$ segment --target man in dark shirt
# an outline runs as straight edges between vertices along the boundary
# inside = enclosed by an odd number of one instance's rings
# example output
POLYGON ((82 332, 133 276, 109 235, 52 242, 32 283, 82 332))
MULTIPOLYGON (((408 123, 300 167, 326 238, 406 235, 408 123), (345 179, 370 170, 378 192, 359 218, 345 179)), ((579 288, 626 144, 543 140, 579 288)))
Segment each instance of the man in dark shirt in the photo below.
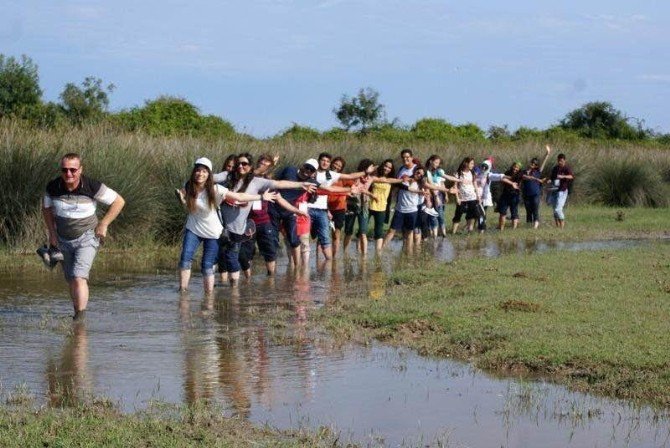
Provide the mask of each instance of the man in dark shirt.
POLYGON ((89 272, 101 241, 107 234, 108 225, 117 217, 125 204, 124 198, 103 183, 82 175, 83 169, 80 156, 74 153, 68 153, 60 159, 61 176, 52 180, 47 186, 43 204, 43 215, 49 234, 49 242, 52 247, 57 247, 63 254, 63 270, 65 278, 68 283, 75 313, 75 320, 82 318, 86 309, 89 297, 88 280, 89 272), (99 222, 96 213, 97 201, 111 207, 99 222))
POLYGON ((550 179, 553 185, 556 190, 553 194, 553 213, 556 226, 563 229, 565 224, 565 218, 563 209, 567 200, 570 186, 574 178, 573 172, 566 162, 566 156, 562 153, 557 156, 557 165, 553 167, 550 179))

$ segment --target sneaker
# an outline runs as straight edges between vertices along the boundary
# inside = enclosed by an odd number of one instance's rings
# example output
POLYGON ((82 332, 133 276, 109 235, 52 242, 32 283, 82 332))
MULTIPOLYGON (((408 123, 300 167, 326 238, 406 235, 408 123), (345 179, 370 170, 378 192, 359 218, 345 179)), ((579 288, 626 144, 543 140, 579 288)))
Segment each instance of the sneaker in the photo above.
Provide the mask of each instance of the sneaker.
POLYGON ((57 247, 51 246, 48 251, 50 259, 52 263, 58 262, 64 260, 64 257, 62 253, 57 247))
POLYGON ((46 245, 44 245, 36 250, 36 252, 46 267, 52 268, 51 267, 51 260, 49 252, 49 250, 46 245))

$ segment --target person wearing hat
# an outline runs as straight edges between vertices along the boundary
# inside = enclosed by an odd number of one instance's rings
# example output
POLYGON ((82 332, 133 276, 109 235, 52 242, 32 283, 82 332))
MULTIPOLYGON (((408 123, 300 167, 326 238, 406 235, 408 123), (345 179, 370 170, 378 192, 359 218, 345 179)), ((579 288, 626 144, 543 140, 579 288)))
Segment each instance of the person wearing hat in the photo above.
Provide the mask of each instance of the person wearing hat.
POLYGON ((486 216, 488 208, 493 206, 491 187, 491 182, 500 182, 505 178, 505 174, 492 172, 493 164, 493 159, 491 158, 485 160, 480 164, 478 172, 476 174, 476 183, 478 188, 481 193, 480 211, 478 219, 478 229, 481 234, 486 230, 486 216))
MULTIPOLYGON (((310 237, 312 225, 311 214, 297 216, 293 213, 274 204, 270 209, 271 214, 276 225, 284 234, 290 266, 297 268, 301 266, 306 267, 309 261, 310 247, 310 237)), ((318 189, 306 193, 300 190, 286 190, 282 195, 289 203, 303 211, 309 211, 309 206, 317 201, 318 195, 327 195, 331 193, 348 193, 350 188, 333 186, 319 185, 316 179, 319 163, 316 159, 310 158, 298 168, 293 166, 287 166, 275 174, 275 179, 279 181, 308 182, 318 189)))
POLYGON ((75 153, 68 153, 62 157, 60 163, 61 175, 48 183, 43 203, 43 216, 49 235, 50 247, 57 247, 63 254, 62 266, 65 278, 69 285, 69 290, 74 309, 74 319, 79 320, 83 318, 87 307, 89 296, 88 280, 90 271, 99 246, 107 235, 108 226, 113 222, 125 205, 124 199, 116 192, 102 183, 83 175, 83 168, 80 155, 75 153), (102 219, 98 220, 96 212, 98 202, 110 207, 102 219))
POLYGON ((212 293, 214 286, 214 270, 219 248, 219 238, 223 231, 223 225, 218 213, 219 204, 225 200, 239 201, 241 202, 263 200, 273 202, 278 194, 266 191, 262 194, 251 194, 239 192, 233 192, 223 186, 214 183, 212 172, 212 163, 208 158, 202 157, 195 161, 190 178, 181 192, 185 202, 185 206, 188 211, 179 263, 180 276, 179 285, 180 292, 187 291, 191 273, 192 260, 199 245, 203 243, 203 253, 201 263, 201 270, 203 277, 204 290, 206 294, 212 293))
POLYGON ((539 208, 541 200, 542 190, 542 185, 546 179, 542 178, 542 173, 551 151, 550 145, 546 145, 546 153, 541 165, 537 158, 532 158, 528 167, 523 173, 522 192, 526 214, 526 222, 536 230, 539 226, 540 220, 539 208))

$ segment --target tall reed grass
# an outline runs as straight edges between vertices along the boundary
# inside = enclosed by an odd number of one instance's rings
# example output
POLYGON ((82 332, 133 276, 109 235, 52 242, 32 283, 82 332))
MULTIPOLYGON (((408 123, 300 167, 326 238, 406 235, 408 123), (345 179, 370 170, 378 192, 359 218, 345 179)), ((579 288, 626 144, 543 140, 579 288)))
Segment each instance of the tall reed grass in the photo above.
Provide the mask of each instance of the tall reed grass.
MULTIPOLYGON (((297 164, 324 151, 343 156, 353 168, 362 157, 380 161, 388 157, 397 158, 401 147, 395 144, 353 137, 336 141, 296 141, 284 139, 256 140, 241 136, 231 140, 211 141, 186 137, 163 138, 134 133, 119 133, 104 126, 97 126, 46 131, 26 127, 20 123, 0 120, 0 243, 13 249, 31 249, 46 238, 39 207, 46 183, 59 174, 58 161, 64 153, 74 151, 82 154, 85 173, 102 181, 122 194, 128 204, 110 231, 117 244, 128 245, 143 242, 172 243, 179 239, 185 218, 184 213, 173 198, 172 190, 188 179, 193 161, 198 156, 207 156, 218 169, 227 154, 247 151, 253 154, 270 153, 281 155, 280 165, 297 164)), ((555 142, 554 151, 545 171, 549 172, 558 152, 564 152, 575 172, 576 180, 571 201, 624 205, 667 206, 670 177, 670 151, 617 143, 602 143, 596 146, 593 142, 586 141, 575 144, 555 142)), ((531 157, 543 157, 543 142, 527 142, 445 144, 424 142, 411 146, 417 157, 425 160, 432 154, 440 154, 447 170, 455 170, 464 156, 472 156, 479 160, 494 155, 496 169, 503 172, 515 161, 527 162, 531 157)))

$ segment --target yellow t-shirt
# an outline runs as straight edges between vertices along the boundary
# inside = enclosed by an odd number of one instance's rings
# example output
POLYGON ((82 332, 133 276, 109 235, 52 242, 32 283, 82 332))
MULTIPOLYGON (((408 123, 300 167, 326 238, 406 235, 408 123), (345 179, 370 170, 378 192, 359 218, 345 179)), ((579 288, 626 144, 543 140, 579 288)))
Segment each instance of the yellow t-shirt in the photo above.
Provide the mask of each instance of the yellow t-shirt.
POLYGON ((374 182, 371 188, 371 193, 377 200, 371 200, 369 204, 369 210, 374 211, 385 211, 387 206, 388 199, 391 188, 391 184, 386 183, 374 182))

